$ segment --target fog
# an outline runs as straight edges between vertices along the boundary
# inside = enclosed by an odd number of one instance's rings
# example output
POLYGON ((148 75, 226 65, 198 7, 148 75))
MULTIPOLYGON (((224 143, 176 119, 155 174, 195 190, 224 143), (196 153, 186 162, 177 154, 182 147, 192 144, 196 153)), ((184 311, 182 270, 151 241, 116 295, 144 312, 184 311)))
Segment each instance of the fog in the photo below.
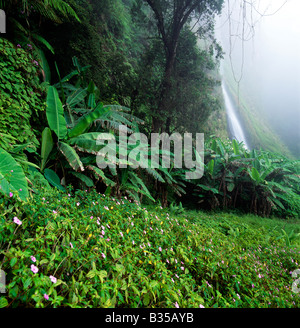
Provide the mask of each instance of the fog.
POLYGON ((225 5, 221 18, 217 21, 216 30, 217 37, 221 42, 223 48, 226 53, 224 63, 228 70, 224 73, 230 81, 235 81, 237 90, 243 90, 252 103, 261 119, 265 121, 269 127, 279 135, 281 139, 289 148, 296 157, 300 158, 300 18, 300 0, 225 0, 225 5))

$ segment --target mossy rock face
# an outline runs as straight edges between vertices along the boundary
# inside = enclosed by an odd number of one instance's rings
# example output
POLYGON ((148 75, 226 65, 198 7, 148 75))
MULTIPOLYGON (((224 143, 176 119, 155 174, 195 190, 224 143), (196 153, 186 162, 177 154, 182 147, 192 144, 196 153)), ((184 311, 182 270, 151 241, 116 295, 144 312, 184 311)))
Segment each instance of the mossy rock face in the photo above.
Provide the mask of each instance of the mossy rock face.
POLYGON ((44 91, 40 84, 39 73, 41 70, 38 62, 35 58, 35 53, 30 44, 25 46, 28 48, 25 50, 19 45, 16 46, 5 39, 0 39, 0 68, 1 72, 0 79, 0 137, 0 147, 9 150, 12 145, 18 144, 31 143, 35 149, 39 144, 35 132, 33 120, 39 119, 39 114, 45 110, 45 99, 44 91))

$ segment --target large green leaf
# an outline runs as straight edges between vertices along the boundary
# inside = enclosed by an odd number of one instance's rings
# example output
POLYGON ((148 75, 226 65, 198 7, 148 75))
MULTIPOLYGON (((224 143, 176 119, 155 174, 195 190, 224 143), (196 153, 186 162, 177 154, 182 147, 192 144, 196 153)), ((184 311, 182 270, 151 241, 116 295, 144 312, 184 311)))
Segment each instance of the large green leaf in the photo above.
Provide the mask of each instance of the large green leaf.
POLYGON ((74 148, 67 144, 62 142, 59 142, 58 145, 61 152, 65 157, 70 165, 75 171, 80 171, 78 170, 84 171, 84 167, 81 161, 79 156, 76 152, 74 148))
POLYGON ((97 132, 90 132, 92 133, 88 133, 82 134, 74 138, 72 138, 68 141, 70 145, 75 145, 80 151, 87 152, 93 154, 97 154, 103 147, 103 145, 97 145, 97 138, 103 133, 97 132))
POLYGON ((1 148, 0 149, 0 191, 8 196, 11 191, 14 194, 18 194, 21 199, 25 201, 28 197, 28 187, 26 178, 22 168, 21 167, 10 154, 1 148))
POLYGON ((210 174, 211 175, 213 175, 214 168, 215 162, 213 159, 208 163, 207 167, 208 171, 210 174))
POLYGON ((46 127, 42 133, 41 155, 42 160, 41 165, 41 171, 43 171, 45 167, 46 163, 50 153, 53 148, 53 141, 51 132, 50 128, 46 127))
POLYGON ((238 140, 233 139, 232 142, 234 153, 235 155, 239 155, 240 154, 239 149, 239 145, 237 141, 238 140))
POLYGON ((6 298, 5 297, 1 297, 0 300, 0 308, 4 308, 8 306, 8 302, 6 298))
POLYGON ((58 93, 55 87, 51 86, 50 86, 48 90, 47 99, 47 104, 46 113, 49 126, 56 134, 59 140, 60 140, 66 137, 67 133, 67 129, 66 122, 64 117, 64 113, 63 109, 62 104, 59 98, 58 93))
POLYGON ((86 186, 90 188, 94 186, 94 183, 92 179, 81 173, 73 172, 72 171, 72 175, 73 175, 79 179, 84 183, 85 183, 86 186))
POLYGON ((250 177, 253 178, 251 179, 258 183, 259 181, 260 183, 260 175, 256 168, 254 167, 252 167, 252 169, 250 173, 250 177))
POLYGON ((95 109, 94 111, 84 116, 70 132, 69 134, 69 138, 73 138, 78 136, 86 131, 89 127, 95 120, 100 118, 104 115, 109 111, 109 108, 105 108, 104 109, 103 104, 99 104, 95 109))
POLYGON ((110 179, 106 177, 105 173, 100 169, 97 167, 93 165, 90 165, 86 167, 88 168, 88 169, 94 172, 95 176, 99 178, 108 186, 115 186, 116 183, 110 179))
POLYGON ((70 105, 68 106, 73 107, 77 105, 83 101, 87 94, 87 91, 88 90, 79 88, 68 97, 66 101, 67 105, 70 105))
POLYGON ((56 173, 52 170, 47 168, 44 172, 44 175, 48 182, 53 186, 63 191, 65 191, 65 188, 61 185, 60 180, 60 179, 56 173))

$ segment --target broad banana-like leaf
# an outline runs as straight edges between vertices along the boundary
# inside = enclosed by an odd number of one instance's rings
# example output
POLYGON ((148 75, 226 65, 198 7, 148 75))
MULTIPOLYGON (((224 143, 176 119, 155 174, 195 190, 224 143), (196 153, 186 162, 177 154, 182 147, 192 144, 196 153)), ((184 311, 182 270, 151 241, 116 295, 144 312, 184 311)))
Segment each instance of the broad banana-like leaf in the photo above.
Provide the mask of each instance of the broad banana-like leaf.
POLYGON ((217 144, 220 152, 218 153, 222 155, 223 158, 225 154, 225 150, 223 142, 219 139, 217 139, 217 144))
POLYGON ((239 150, 239 146, 238 142, 234 139, 233 138, 232 142, 234 153, 235 155, 239 155, 240 154, 239 150))
POLYGON ((83 182, 84 182, 86 186, 90 188, 94 186, 94 183, 92 179, 81 173, 73 172, 72 173, 72 174, 83 182))
POLYGON ((260 182, 260 175, 256 168, 254 167, 252 167, 252 169, 249 173, 251 178, 256 182, 260 182))
POLYGON ((137 191, 149 198, 150 199, 154 202, 155 202, 155 200, 151 195, 148 189, 144 183, 141 178, 138 177, 136 173, 129 171, 128 174, 128 181, 129 179, 127 186, 128 184, 129 189, 132 189, 137 191), (137 190, 136 189, 137 187, 137 190))
POLYGON ((96 106, 96 99, 95 92, 97 89, 97 88, 92 80, 90 82, 87 89, 88 97, 88 108, 95 108, 96 106))
POLYGON ((97 106, 93 112, 89 113, 82 118, 77 124, 70 132, 69 134, 69 138, 73 138, 78 136, 83 133, 88 129, 92 122, 93 122, 101 117, 109 111, 109 108, 104 108, 102 103, 97 106))
POLYGON ((53 148, 53 141, 51 132, 50 128, 47 127, 43 130, 42 135, 41 156, 42 160, 41 165, 41 171, 43 172, 44 169, 48 158, 50 153, 53 148))
POLYGON ((215 163, 213 159, 208 163, 207 168, 210 174, 213 175, 214 165, 215 163))
MULTIPOLYGON (((103 145, 97 145, 97 141, 98 137, 100 137, 102 133, 98 132, 90 132, 92 133, 88 133, 82 134, 74 138, 73 138, 68 141, 70 145, 74 145, 81 151, 89 153, 96 154, 103 148, 103 145)), ((112 137, 113 139, 113 134, 112 137)))
POLYGON ((116 183, 110 179, 106 177, 104 172, 100 169, 97 167, 93 165, 90 165, 86 167, 88 168, 88 169, 94 172, 95 175, 102 180, 108 186, 114 186, 116 183))
POLYGON ((87 91, 88 90, 79 88, 68 97, 66 101, 67 105, 70 105, 68 106, 73 107, 83 101, 87 94, 87 91))
POLYGON ((53 186, 63 191, 65 191, 65 188, 61 185, 60 180, 60 179, 56 173, 52 170, 47 168, 44 172, 44 175, 48 182, 53 186))
POLYGON ((62 142, 58 142, 58 147, 61 152, 65 157, 70 165, 75 171, 80 171, 78 170, 84 171, 84 167, 82 162, 81 161, 79 156, 76 152, 74 148, 67 144, 62 142))
POLYGON ((60 140, 66 137, 67 133, 67 129, 66 122, 64 117, 64 113, 63 109, 62 104, 59 98, 58 93, 55 87, 51 86, 48 88, 47 103, 46 113, 48 122, 50 129, 54 131, 56 134, 59 140, 60 140))
POLYGON ((41 49, 38 50, 40 57, 41 60, 40 65, 41 69, 42 67, 43 73, 44 81, 50 84, 51 78, 51 73, 50 68, 48 62, 44 53, 41 49))
POLYGON ((21 167, 10 154, 1 148, 0 149, 0 192, 1 192, 7 195, 11 193, 18 194, 21 200, 25 201, 28 197, 28 186, 26 178, 22 168, 21 167))

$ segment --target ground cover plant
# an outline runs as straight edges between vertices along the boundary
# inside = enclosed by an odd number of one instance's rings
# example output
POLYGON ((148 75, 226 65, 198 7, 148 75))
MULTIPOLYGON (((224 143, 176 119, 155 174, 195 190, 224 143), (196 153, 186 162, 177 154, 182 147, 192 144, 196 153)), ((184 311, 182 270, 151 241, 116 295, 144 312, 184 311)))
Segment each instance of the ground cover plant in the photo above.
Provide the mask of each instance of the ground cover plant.
POLYGON ((27 203, 21 202, 13 196, 2 196, 0 202, 1 219, 0 226, 0 269, 6 273, 6 293, 0 297, 0 307, 107 307, 124 308, 149 307, 153 308, 174 307, 300 307, 299 294, 292 292, 293 277, 292 272, 299 268, 300 258, 299 226, 297 220, 289 221, 264 219, 253 216, 238 216, 234 214, 183 211, 179 213, 158 207, 145 209, 127 199, 114 199, 96 192, 77 191, 69 194, 54 189, 45 193, 39 192, 27 203), (288 244, 283 231, 289 234, 293 231, 295 237, 290 239, 288 244))

